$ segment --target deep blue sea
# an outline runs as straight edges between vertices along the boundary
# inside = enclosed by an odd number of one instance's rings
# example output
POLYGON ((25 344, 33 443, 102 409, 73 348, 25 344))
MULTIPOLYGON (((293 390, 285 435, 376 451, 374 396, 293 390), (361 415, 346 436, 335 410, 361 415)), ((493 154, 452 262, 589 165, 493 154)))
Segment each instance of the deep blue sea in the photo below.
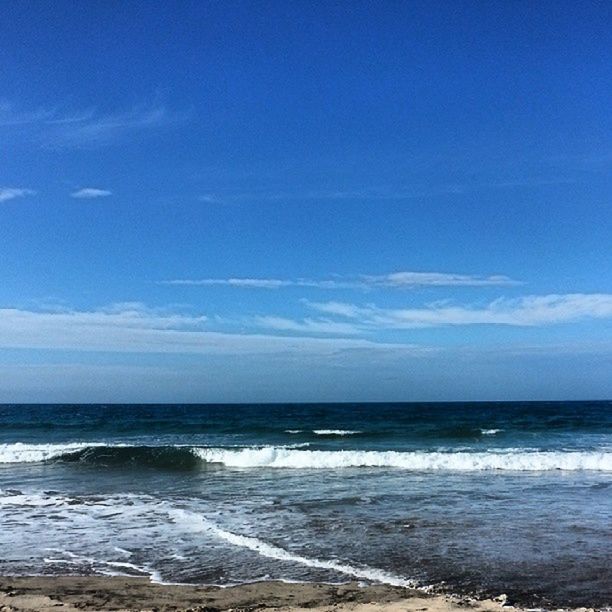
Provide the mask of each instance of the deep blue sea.
POLYGON ((0 405, 0 574, 100 574, 148 576, 160 582, 226 584, 265 579, 338 582, 352 580, 426 586, 453 592, 486 595, 508 594, 510 601, 539 607, 612 605, 612 402, 248 405, 0 405))

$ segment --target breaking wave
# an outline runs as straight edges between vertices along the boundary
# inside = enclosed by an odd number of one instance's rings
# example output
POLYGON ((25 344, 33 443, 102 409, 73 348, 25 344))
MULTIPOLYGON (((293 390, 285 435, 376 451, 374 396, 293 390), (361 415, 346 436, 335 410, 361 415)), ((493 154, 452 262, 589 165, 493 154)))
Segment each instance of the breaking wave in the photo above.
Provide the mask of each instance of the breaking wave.
POLYGON ((10 464, 40 462, 78 463, 112 467, 125 466, 187 470, 217 465, 232 468, 338 469, 347 468, 384 468, 423 471, 439 470, 458 471, 503 470, 510 471, 549 471, 554 470, 577 471, 612 471, 612 452, 600 451, 541 451, 514 449, 508 450, 493 449, 487 452, 451 451, 410 451, 326 450, 307 450, 296 447, 262 447, 214 448, 191 446, 140 446, 75 443, 66 444, 28 444, 20 443, 0 445, 0 463, 10 464))
POLYGON ((362 431, 349 430, 335 429, 317 429, 312 431, 299 429, 286 429, 284 433, 295 434, 312 433, 316 435, 325 436, 342 436, 362 434, 362 431))
POLYGON ((533 451, 487 452, 437 452, 361 451, 342 450, 334 451, 308 450, 295 450, 270 447, 259 449, 194 449, 194 453, 208 463, 219 463, 229 467, 262 467, 304 469, 331 469, 357 467, 394 468, 419 471, 436 470, 463 471, 494 470, 535 471, 564 470, 570 471, 583 470, 612 471, 612 453, 600 452, 555 452, 533 451))
POLYGON ((354 435, 361 434, 361 431, 347 430, 320 429, 318 430, 313 430, 313 433, 317 435, 330 436, 341 436, 354 435))
POLYGON ((42 462, 73 453, 77 453, 89 449, 104 447, 104 443, 73 442, 75 443, 55 444, 30 444, 22 443, 0 444, 0 463, 23 463, 42 462))

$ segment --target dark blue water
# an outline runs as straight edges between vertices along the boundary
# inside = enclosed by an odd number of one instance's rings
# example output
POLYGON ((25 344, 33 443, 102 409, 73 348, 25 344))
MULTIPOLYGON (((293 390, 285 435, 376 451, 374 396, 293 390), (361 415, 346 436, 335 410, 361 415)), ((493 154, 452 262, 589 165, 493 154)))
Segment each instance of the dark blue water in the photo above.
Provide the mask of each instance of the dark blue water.
POLYGON ((329 405, 0 406, 0 549, 7 552, 0 561, 0 573, 120 574, 145 575, 165 582, 226 583, 275 578, 340 582, 352 579, 435 586, 445 590, 493 595, 504 592, 519 603, 544 606, 604 606, 612 602, 611 556, 612 492, 612 402, 554 403, 355 404, 329 405))

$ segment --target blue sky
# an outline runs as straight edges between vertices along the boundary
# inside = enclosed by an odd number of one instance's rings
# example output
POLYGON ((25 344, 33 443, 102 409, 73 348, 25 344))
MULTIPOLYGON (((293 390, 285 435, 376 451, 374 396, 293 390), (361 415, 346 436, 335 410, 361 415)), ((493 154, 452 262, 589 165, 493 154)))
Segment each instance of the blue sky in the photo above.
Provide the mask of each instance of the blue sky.
POLYGON ((143 2, 4 2, 0 59, 0 401, 340 401, 610 398, 612 394, 612 54, 611 6, 594 2, 345 2, 175 2, 155 5, 143 2))

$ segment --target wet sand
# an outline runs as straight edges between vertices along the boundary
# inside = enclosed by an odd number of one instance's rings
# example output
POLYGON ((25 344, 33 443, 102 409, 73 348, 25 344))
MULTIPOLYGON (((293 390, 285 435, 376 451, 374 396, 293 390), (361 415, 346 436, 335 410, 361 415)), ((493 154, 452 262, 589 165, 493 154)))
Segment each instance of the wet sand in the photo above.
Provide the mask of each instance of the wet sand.
POLYGON ((217 610, 309 610, 319 612, 346 610, 357 612, 455 612, 460 610, 478 612, 498 612, 502 609, 511 610, 508 606, 502 606, 502 601, 461 599, 429 594, 419 591, 385 585, 361 587, 356 583, 338 585, 271 582, 259 582, 224 588, 204 586, 152 584, 147 578, 115 577, 0 577, 0 612, 24 611, 49 612, 126 610, 135 611, 188 611, 213 612, 217 610))

